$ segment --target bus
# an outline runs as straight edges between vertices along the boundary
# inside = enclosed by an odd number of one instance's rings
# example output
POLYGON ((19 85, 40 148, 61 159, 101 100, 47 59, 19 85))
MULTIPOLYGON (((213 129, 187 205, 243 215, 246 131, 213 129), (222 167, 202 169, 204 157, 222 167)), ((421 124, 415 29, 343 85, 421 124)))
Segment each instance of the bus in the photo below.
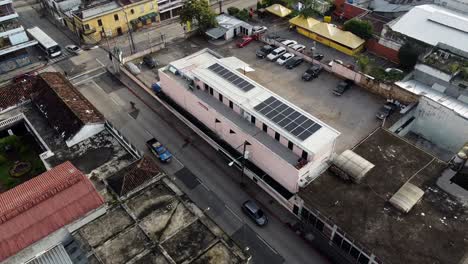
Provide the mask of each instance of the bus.
POLYGON ((27 29, 27 31, 32 37, 38 41, 39 46, 50 58, 54 58, 59 56, 62 54, 60 46, 51 38, 44 32, 38 27, 35 27, 27 29))

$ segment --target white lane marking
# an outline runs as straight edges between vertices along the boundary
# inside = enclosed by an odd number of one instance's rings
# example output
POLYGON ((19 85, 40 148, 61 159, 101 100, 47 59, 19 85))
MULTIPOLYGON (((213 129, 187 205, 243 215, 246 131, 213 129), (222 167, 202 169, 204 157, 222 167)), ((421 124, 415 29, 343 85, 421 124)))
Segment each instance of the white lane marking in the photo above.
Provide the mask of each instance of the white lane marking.
POLYGON ((153 136, 147 129, 143 128, 146 133, 151 137, 153 137, 153 136))
POLYGON ((106 67, 100 60, 96 58, 96 60, 102 67, 106 67))
POLYGON ((226 208, 238 219, 241 224, 243 223, 243 222, 242 218, 233 211, 229 206, 225 205, 226 208))
POLYGON ((115 104, 118 106, 120 106, 118 102, 116 101, 117 100, 112 97, 110 97, 111 99, 114 103, 115 104))
POLYGON ((197 179, 200 183, 207 191, 211 191, 211 190, 207 185, 197 178, 197 179))
POLYGON ((102 75, 106 73, 107 72, 105 69, 104 71, 97 74, 91 76, 83 80, 73 83, 74 85, 78 85, 82 83, 86 82, 102 75))
POLYGON ((271 251, 278 255, 278 252, 274 249, 261 237, 257 234, 258 239, 262 241, 271 251))
POLYGON ((87 71, 81 73, 70 78, 69 79, 70 81, 80 77, 94 71, 104 68, 103 66, 99 66, 99 67, 94 68, 87 71))

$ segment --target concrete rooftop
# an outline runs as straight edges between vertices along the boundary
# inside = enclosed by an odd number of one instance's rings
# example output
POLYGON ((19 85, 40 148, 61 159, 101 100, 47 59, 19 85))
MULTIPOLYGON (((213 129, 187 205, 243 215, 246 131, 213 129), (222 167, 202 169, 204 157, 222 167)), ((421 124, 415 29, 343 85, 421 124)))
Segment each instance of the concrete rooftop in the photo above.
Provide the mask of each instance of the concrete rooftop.
POLYGON ((353 150, 357 153, 374 164, 375 168, 371 170, 361 184, 348 183, 327 171, 316 180, 300 191, 299 195, 309 208, 313 208, 327 216, 345 232, 346 236, 357 241, 370 250, 385 263, 459 263, 468 251, 468 207, 451 197, 436 186, 436 181, 446 164, 385 130, 379 129, 353 150), (423 190, 424 195, 408 214, 402 213, 388 203, 389 198, 406 182, 410 182, 423 190))

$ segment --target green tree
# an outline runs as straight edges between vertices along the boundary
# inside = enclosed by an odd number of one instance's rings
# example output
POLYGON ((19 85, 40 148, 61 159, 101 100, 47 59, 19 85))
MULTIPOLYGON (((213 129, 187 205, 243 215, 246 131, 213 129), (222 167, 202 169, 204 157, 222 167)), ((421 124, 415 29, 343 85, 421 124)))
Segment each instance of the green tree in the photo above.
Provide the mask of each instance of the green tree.
POLYGON ((239 8, 235 7, 228 7, 227 10, 229 15, 233 16, 240 12, 239 8))
POLYGON ((404 69, 409 70, 413 68, 416 65, 420 52, 416 46, 411 44, 408 42, 401 47, 399 51, 398 56, 400 62, 400 66, 404 69))
POLYGON ((193 23, 197 23, 199 31, 202 33, 206 31, 207 29, 212 28, 217 26, 216 15, 209 5, 207 0, 188 0, 184 2, 184 6, 182 7, 180 15, 181 23, 184 24, 188 22, 193 23))
POLYGON ((344 23, 344 30, 349 31, 358 36, 364 39, 370 39, 373 35, 373 25, 368 21, 363 20, 359 19, 352 19, 344 23))
POLYGON ((369 57, 364 55, 359 55, 357 58, 357 64, 359 68, 362 72, 367 74, 369 73, 371 68, 372 68, 372 64, 369 57))

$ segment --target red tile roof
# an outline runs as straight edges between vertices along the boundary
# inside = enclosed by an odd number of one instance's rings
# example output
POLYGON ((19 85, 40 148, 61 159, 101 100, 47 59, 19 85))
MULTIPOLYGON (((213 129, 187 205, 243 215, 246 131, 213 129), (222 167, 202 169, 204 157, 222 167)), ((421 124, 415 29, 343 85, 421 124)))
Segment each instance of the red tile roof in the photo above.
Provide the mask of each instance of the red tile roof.
POLYGON ((64 226, 80 218, 92 210, 101 206, 104 202, 104 200, 95 189, 93 185, 90 181, 83 173, 73 166, 71 162, 67 161, 40 175, 12 189, 0 194, 0 262, 64 226))
POLYGON ((29 100, 33 91, 33 82, 25 82, 23 83, 9 84, 3 87, 0 87, 0 112, 4 110, 14 106, 19 105, 29 100))

